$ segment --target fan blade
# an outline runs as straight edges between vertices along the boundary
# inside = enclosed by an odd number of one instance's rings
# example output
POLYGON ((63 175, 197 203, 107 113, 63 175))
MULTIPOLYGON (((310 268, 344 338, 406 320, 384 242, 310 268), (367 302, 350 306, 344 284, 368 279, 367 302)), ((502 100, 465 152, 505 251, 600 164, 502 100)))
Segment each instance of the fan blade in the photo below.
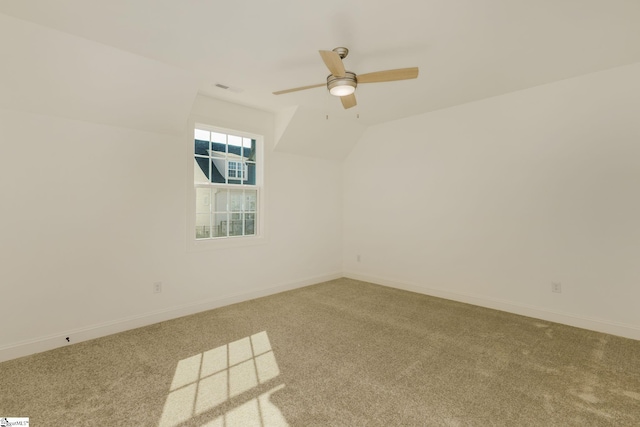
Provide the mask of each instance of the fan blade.
POLYGON ((340 97, 342 104, 345 109, 348 109, 353 107, 357 104, 355 95, 353 94, 352 94, 340 97))
POLYGON ((284 90, 273 92, 274 95, 279 95, 288 93, 298 91, 315 88, 318 87, 326 86, 326 83, 322 83, 320 84, 312 85, 300 87, 284 90))
POLYGON ((368 83, 385 82, 401 80, 412 79, 417 78, 418 74, 418 67, 414 67, 410 68, 406 68, 390 70, 368 73, 360 75, 357 75, 357 83, 368 83))
POLYGON ((320 50, 319 52, 325 64, 331 73, 333 75, 337 77, 345 77, 345 70, 344 65, 341 58, 339 54, 333 51, 326 51, 320 50))

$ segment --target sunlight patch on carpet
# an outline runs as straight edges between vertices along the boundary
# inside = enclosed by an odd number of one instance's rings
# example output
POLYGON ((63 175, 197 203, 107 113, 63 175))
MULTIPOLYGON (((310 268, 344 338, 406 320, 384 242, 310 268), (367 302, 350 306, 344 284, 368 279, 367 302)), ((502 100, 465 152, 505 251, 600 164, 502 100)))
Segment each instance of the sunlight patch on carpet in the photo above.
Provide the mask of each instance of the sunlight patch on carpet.
POLYGON ((281 384, 261 393, 256 388, 275 378, 281 374, 267 334, 263 331, 253 335, 184 359, 178 362, 158 427, 173 427, 197 417, 203 420, 203 427, 262 425, 289 426, 280 410, 271 401, 271 395, 285 387, 281 384), (217 408, 231 401, 235 403, 221 414, 217 408))

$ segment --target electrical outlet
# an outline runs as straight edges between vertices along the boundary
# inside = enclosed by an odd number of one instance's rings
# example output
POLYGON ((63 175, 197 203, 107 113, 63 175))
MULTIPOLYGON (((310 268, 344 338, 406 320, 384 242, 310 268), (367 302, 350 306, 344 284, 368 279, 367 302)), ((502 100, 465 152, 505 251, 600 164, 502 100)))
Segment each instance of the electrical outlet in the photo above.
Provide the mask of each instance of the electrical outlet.
POLYGON ((559 293, 563 292, 562 291, 562 286, 560 282, 552 282, 551 287, 552 292, 559 293))
POLYGON ((162 282, 154 282, 153 285, 153 293, 161 293, 162 291, 162 282))
POLYGON ((359 254, 358 253, 356 257, 357 261, 357 262, 361 262, 361 255, 359 254))

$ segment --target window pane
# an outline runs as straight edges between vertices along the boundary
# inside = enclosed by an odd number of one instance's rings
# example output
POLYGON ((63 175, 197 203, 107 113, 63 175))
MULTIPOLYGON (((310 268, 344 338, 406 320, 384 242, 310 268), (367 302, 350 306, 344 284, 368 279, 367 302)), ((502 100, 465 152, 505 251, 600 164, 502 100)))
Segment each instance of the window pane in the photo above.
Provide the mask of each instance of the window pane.
POLYGON ((233 212, 237 212, 242 211, 243 207, 243 190, 229 190, 229 210, 233 212))
POLYGON ((245 198, 244 211, 256 211, 257 205, 257 191, 255 190, 247 190, 249 191, 245 191, 245 198))
POLYGON ((228 135, 228 144, 231 146, 240 147, 243 145, 242 142, 242 137, 232 135, 228 135))
POLYGON ((195 226, 196 238, 209 238, 211 229, 210 224, 211 217, 210 216, 211 192, 210 188, 196 188, 196 222, 195 226))
POLYGON ((216 158, 225 158, 226 154, 226 146, 222 144, 214 143, 212 143, 211 151, 210 152, 210 156, 216 158))
POLYGON ((240 146, 235 146, 229 145, 228 148, 228 157, 233 160, 238 161, 242 161, 242 147, 240 146))
POLYGON ((230 179, 239 177, 238 170, 238 163, 234 161, 229 161, 228 164, 228 178, 230 179))
POLYGON ((227 230, 228 224, 227 217, 227 213, 216 213, 212 216, 214 216, 214 225, 213 230, 212 237, 227 237, 227 230))
POLYGON ((245 235, 254 235, 255 233, 255 213, 246 213, 244 214, 245 218, 245 235))
POLYGON ((211 132, 211 141, 217 143, 224 145, 226 144, 226 134, 214 132, 211 132))
POLYGON ((231 179, 242 180, 246 175, 246 166, 244 163, 236 161, 228 161, 228 178, 231 179))
POLYGON ((210 213, 210 205, 211 201, 210 194, 210 188, 196 188, 196 214, 206 214, 210 213))
POLYGON ((243 235, 243 222, 242 213, 230 213, 231 218, 230 221, 229 236, 239 236, 243 235))
POLYGON ((210 214, 196 214, 196 220, 195 229, 196 239, 209 238, 210 236, 210 214))
POLYGON ((194 157, 194 183, 209 183, 209 164, 210 162, 208 158, 200 157, 194 157))
POLYGON ((256 185, 256 164, 254 163, 248 163, 246 164, 247 168, 247 175, 245 178, 244 184, 249 185, 256 185))
POLYGON ((214 212, 227 212, 227 205, 228 191, 223 189, 213 189, 214 197, 214 212))
POLYGON ((210 134, 212 134, 208 131, 199 129, 195 129, 194 134, 194 139, 208 142, 210 139, 210 134))
POLYGON ((210 159, 211 175, 211 183, 226 183, 225 177, 226 173, 226 163, 224 159, 210 159))
POLYGON ((256 140, 245 138, 243 138, 243 155, 247 160, 254 161, 256 160, 255 155, 256 157, 256 140))
POLYGON ((226 155, 227 148, 226 139, 226 135, 214 132, 211 132, 212 141, 211 146, 211 157, 224 158, 226 155))
POLYGON ((194 153, 199 155, 208 156, 209 144, 208 139, 207 141, 196 139, 195 138, 194 145, 194 153))

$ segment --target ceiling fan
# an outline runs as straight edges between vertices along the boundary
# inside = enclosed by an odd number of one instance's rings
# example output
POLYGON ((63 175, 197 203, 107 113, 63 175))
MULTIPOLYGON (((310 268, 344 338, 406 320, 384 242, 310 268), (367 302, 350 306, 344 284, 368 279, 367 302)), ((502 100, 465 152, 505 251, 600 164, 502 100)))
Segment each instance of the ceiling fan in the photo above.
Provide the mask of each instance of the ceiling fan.
POLYGON ((323 61, 331 73, 327 78, 326 83, 300 87, 273 92, 274 95, 278 95, 319 87, 326 85, 329 91, 332 95, 340 97, 343 107, 346 109, 353 107, 357 104, 354 93, 356 88, 359 83, 370 83, 385 82, 418 78, 418 67, 405 68, 381 71, 357 75, 350 71, 345 70, 342 60, 347 57, 349 50, 344 47, 338 47, 330 51, 320 50, 319 52, 323 61))

